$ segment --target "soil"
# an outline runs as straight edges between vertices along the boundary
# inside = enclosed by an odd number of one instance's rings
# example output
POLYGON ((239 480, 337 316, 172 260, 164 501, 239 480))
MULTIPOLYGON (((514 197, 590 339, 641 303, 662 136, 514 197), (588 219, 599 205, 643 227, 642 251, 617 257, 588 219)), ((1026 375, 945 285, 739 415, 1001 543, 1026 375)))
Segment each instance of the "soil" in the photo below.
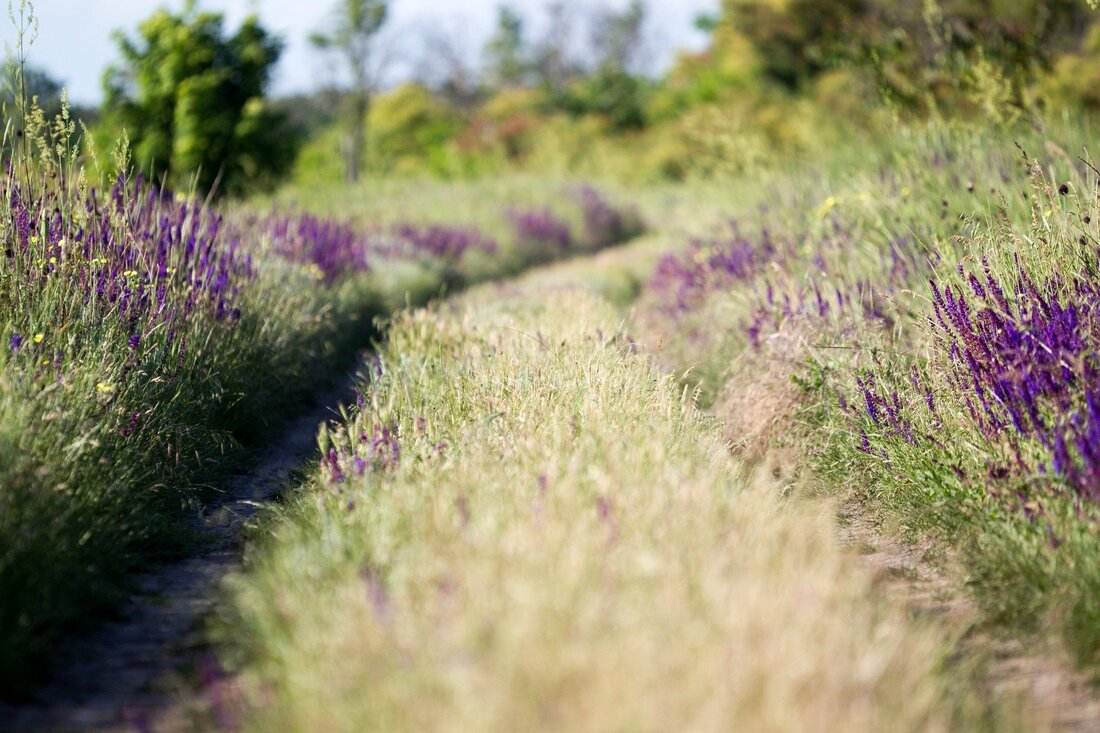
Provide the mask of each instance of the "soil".
MULTIPOLYGON (((247 526, 290 480, 292 473, 315 454, 318 426, 336 416, 332 408, 351 396, 351 379, 317 396, 314 404, 288 423, 276 439, 257 453, 249 471, 226 481, 219 500, 200 509, 190 523, 209 538, 192 557, 156 568, 136 581, 133 594, 115 619, 88 636, 73 643, 58 656, 50 679, 31 702, 16 706, 0 705, 0 728, 11 733, 61 733, 80 732, 156 733, 194 730, 198 719, 216 719, 224 716, 217 694, 220 674, 207 644, 203 624, 215 607, 223 579, 241 563, 247 526)), ((232 721, 220 720, 219 728, 232 727, 232 721)))
POLYGON ((1057 733, 1091 733, 1100 730, 1100 694, 1087 677, 1076 670, 1067 652, 1052 641, 1037 638, 1024 640, 988 628, 975 604, 962 589, 962 573, 943 557, 937 556, 930 542, 912 543, 877 526, 855 499, 841 505, 839 528, 842 541, 858 553, 862 563, 872 572, 876 585, 889 597, 904 604, 916 616, 933 620, 959 632, 953 657, 980 665, 977 679, 983 699, 1007 706, 1009 713, 1021 717, 1027 730, 1057 733))

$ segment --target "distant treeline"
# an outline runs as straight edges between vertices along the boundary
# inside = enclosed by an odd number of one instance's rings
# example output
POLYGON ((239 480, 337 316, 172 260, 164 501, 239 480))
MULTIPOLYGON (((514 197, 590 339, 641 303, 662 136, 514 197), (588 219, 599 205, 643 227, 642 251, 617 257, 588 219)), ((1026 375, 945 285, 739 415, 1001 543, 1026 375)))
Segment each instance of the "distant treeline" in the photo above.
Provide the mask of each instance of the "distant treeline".
MULTIPOLYGON (((520 167, 548 172, 652 179, 723 176, 859 135, 877 136, 896 117, 938 115, 999 125, 1029 123, 1044 115, 1081 114, 1100 107, 1100 26, 1090 0, 930 0, 902 3, 885 0, 723 0, 718 13, 695 21, 711 40, 703 52, 681 54, 667 72, 656 75, 649 13, 642 0, 621 9, 551 0, 537 18, 500 6, 494 33, 482 49, 470 49, 458 33, 427 27, 414 38, 388 33, 386 0, 337 0, 324 28, 312 38, 319 52, 331 52, 338 73, 313 93, 276 101, 266 98, 272 70, 283 44, 251 17, 233 34, 226 32, 222 15, 187 6, 179 15, 162 9, 140 24, 135 35, 117 34, 121 59, 104 73, 105 103, 95 116, 95 140, 102 151, 125 134, 136 165, 173 183, 237 194, 274 186, 287 179, 313 183, 393 175, 478 176, 520 167), (398 57, 416 78, 396 88, 383 88, 389 64, 398 57)), ((31 69, 27 86, 49 111, 57 106, 59 84, 31 69)))

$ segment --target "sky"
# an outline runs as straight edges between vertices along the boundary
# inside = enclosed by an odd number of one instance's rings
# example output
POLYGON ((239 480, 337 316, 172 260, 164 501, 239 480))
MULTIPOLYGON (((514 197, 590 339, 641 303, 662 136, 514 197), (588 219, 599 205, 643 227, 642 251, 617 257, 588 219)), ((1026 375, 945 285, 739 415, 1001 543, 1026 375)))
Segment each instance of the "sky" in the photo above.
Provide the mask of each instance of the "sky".
MULTIPOLYGON (((63 82, 74 104, 96 104, 101 96, 100 85, 103 69, 118 57, 111 33, 119 28, 132 33, 141 20, 163 5, 179 11, 185 0, 31 0, 40 22, 39 36, 30 49, 29 61, 63 82)), ((331 0, 199 0, 202 9, 224 12, 231 30, 248 14, 257 12, 265 28, 284 37, 286 47, 275 74, 272 92, 277 95, 314 90, 320 80, 333 78, 331 68, 308 44, 308 34, 323 27, 331 0)), ((484 42, 491 34, 500 0, 393 0, 388 26, 398 49, 412 48, 418 39, 440 33, 460 47, 468 58, 476 59, 484 42)), ((674 58, 677 49, 699 49, 706 41, 691 23, 701 13, 715 11, 719 0, 648 0, 650 46, 657 67, 666 67, 674 58)), ((510 4, 534 21, 547 0, 510 0, 510 4)), ((390 66, 390 83, 410 74, 412 50, 405 53, 411 61, 390 66)), ((10 48, 16 36, 10 22, 0 14, 4 43, 10 48)), ((624 7, 626 0, 606 0, 609 6, 624 7)), ((582 10, 594 3, 574 0, 573 4, 582 10)))

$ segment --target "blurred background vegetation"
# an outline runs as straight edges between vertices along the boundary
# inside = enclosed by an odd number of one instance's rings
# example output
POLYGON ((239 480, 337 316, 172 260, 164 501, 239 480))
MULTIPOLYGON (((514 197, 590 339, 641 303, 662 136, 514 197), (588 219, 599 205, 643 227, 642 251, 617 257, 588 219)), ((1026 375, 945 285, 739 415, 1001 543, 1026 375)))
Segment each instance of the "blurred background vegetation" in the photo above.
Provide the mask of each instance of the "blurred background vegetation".
MULTIPOLYGON (((125 132, 138 167, 179 187, 196 181, 200 190, 236 195, 276 188, 384 177, 472 178, 518 171, 634 182, 722 178, 803 159, 817 151, 875 141, 906 120, 940 117, 978 125, 1035 126, 1042 120, 1091 112, 1100 106, 1100 26, 1090 0, 722 0, 716 13, 696 19, 710 41, 701 52, 682 52, 666 72, 654 74, 651 16, 645 0, 633 0, 624 6, 549 0, 538 13, 525 15, 506 3, 499 6, 495 31, 475 60, 446 32, 420 38, 421 52, 410 51, 386 36, 389 0, 336 0, 310 39, 318 53, 330 57, 343 80, 291 98, 271 99, 268 82, 283 45, 255 16, 231 30, 220 13, 202 10, 191 0, 178 13, 163 9, 116 36, 119 57, 104 73, 102 108, 76 110, 91 126, 98 149, 108 149, 125 132), (397 84, 385 70, 400 56, 412 73, 397 84)), ((48 114, 59 106, 61 84, 33 67, 25 78, 48 114)))

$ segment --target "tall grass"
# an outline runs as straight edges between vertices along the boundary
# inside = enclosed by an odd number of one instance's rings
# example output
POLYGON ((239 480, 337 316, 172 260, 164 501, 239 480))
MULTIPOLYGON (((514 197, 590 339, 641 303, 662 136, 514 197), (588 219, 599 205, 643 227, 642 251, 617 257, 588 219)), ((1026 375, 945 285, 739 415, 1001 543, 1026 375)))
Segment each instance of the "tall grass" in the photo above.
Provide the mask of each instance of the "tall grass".
MULTIPOLYGON (((1095 346, 1092 312, 1097 279, 1097 175, 1083 146, 1083 125, 1046 131, 981 131, 938 125, 907 131, 890 143, 890 166, 829 176, 813 184, 809 202, 750 213, 738 232, 671 255, 658 268, 644 301, 648 320, 657 331, 673 334, 666 358, 681 364, 702 360, 708 367, 694 372, 737 441, 739 429, 758 430, 757 440, 739 441, 751 455, 792 445, 816 467, 822 480, 854 490, 868 511, 960 552, 968 572, 967 585, 995 622, 1026 633, 1058 628, 1061 645, 1092 670, 1100 660, 1095 504, 1093 493, 1095 346), (766 404, 742 398, 756 392, 766 404)), ((786 200, 807 196, 801 185, 786 200)))
POLYGON ((0 692, 14 694, 26 691, 50 663, 49 652, 73 630, 95 622, 123 598, 135 570, 183 551, 198 538, 186 536, 181 519, 212 499, 211 486, 247 458, 247 448, 265 439, 300 401, 349 363, 354 352, 377 334, 374 319, 410 304, 424 303, 446 290, 573 251, 543 252, 512 239, 496 244, 476 230, 410 221, 384 229, 298 212, 267 211, 261 215, 162 190, 123 173, 107 190, 94 187, 69 147, 76 128, 64 110, 58 120, 29 127, 30 152, 17 151, 0 181, 0 619, 0 692))
POLYGON ((866 578, 836 543, 827 511, 783 503, 773 482, 746 483, 716 429, 620 330, 621 319, 607 303, 577 288, 482 288, 454 305, 400 316, 362 379, 360 404, 322 436, 323 459, 310 481, 267 518, 245 571, 231 583, 231 603, 222 630, 229 665, 238 671, 246 730, 508 730, 941 730, 982 725, 960 691, 955 696, 938 676, 940 640, 876 598, 866 578))

